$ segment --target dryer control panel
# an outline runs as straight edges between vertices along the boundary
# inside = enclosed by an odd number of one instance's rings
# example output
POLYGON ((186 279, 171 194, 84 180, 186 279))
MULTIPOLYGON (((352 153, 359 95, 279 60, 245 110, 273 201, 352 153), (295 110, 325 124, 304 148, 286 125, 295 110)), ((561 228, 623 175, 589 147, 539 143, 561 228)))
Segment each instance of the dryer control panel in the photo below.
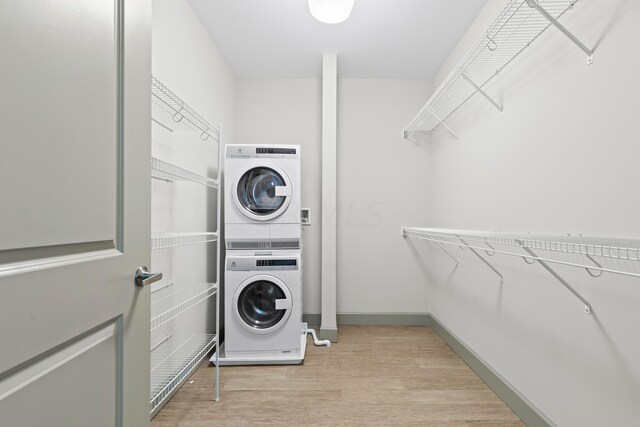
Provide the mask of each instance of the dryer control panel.
POLYGON ((266 257, 262 258, 256 257, 235 257, 227 259, 227 271, 274 271, 297 270, 299 269, 299 260, 296 258, 272 258, 266 257))
POLYGON ((226 148, 226 158, 276 158, 299 159, 300 147, 292 145, 228 145, 226 148))

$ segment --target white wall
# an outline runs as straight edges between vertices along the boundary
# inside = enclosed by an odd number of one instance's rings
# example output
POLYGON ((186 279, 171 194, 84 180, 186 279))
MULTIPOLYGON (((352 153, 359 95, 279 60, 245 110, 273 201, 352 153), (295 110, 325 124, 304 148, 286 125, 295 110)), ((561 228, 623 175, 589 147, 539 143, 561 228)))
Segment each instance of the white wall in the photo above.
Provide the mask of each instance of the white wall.
MULTIPOLYGON (((433 148, 434 222, 426 225, 438 227, 549 233, 581 232, 594 236, 640 238, 640 203, 635 186, 640 179, 638 132, 638 112, 640 55, 636 43, 640 38, 640 3, 636 0, 582 0, 561 21, 589 46, 596 46, 594 64, 587 66, 585 54, 552 28, 487 88, 489 93, 504 102, 504 118, 479 96, 450 124, 464 139, 459 144, 443 131, 436 132, 433 148)), ((501 287, 497 276, 469 253, 454 250, 462 265, 454 272, 451 260, 427 245, 417 245, 428 254, 420 258, 433 275, 429 294, 434 314, 559 426, 637 425, 640 414, 640 344, 637 338, 637 327, 640 323, 640 281, 608 274, 594 280, 584 270, 559 266, 556 271, 583 294, 593 306, 594 315, 586 316, 579 301, 539 265, 528 266, 520 259, 496 256, 490 259, 507 279, 501 287)), ((438 84, 487 27, 504 5, 505 0, 491 0, 440 72, 438 84)), ((606 263, 611 266, 640 272, 640 268, 630 263, 606 263)))
MULTIPOLYGON (((422 222, 427 220, 428 196, 424 195, 428 173, 426 147, 403 143, 400 136, 401 129, 420 106, 431 88, 428 82, 407 80, 338 80, 338 313, 405 312, 428 312, 425 281, 422 270, 408 255, 410 250, 400 237, 400 225, 404 222, 422 222)), ((335 212, 321 212, 321 81, 317 79, 239 79, 237 84, 236 143, 281 143, 302 145, 303 206, 311 208, 313 225, 304 229, 304 313, 320 313, 321 219, 335 212)))
MULTIPOLYGON (((235 76, 191 8, 185 0, 153 0, 152 41, 152 74, 213 125, 223 124, 223 141, 231 141, 234 136, 235 116, 235 76)), ((152 231, 215 231, 217 192, 196 184, 184 182, 169 183, 152 180, 152 231)), ((218 172, 218 147, 214 141, 201 141, 197 132, 168 132, 155 123, 152 127, 153 141, 152 150, 154 156, 207 176, 216 177, 218 172)), ((165 272, 164 283, 174 282, 178 284, 207 283, 215 282, 215 243, 152 252, 153 269, 165 272)), ((166 331, 210 333, 215 331, 214 315, 215 299, 211 298, 194 310, 184 314, 165 326, 166 331)))
POLYGON ((186 101, 206 119, 214 124, 223 123, 226 141, 232 141, 234 137, 235 87, 235 76, 216 46, 186 0, 153 0, 152 73, 186 101))
POLYGON ((410 256, 410 248, 401 237, 400 226, 431 221, 429 209, 430 201, 430 168, 427 146, 403 142, 401 131, 422 104, 431 87, 425 80, 389 80, 341 79, 338 89, 338 313, 423 313, 428 311, 428 297, 424 273, 410 256))

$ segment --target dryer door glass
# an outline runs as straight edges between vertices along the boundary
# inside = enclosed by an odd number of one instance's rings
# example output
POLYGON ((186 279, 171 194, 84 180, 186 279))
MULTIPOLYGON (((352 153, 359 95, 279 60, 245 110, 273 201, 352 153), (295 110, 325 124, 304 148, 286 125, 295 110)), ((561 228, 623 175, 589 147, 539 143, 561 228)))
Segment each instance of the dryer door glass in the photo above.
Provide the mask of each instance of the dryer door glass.
POLYGON ((238 299, 237 308, 241 318, 248 325, 256 329, 267 329, 276 325, 282 320, 286 313, 286 309, 276 309, 276 300, 281 300, 286 298, 284 291, 277 285, 269 281, 264 280, 260 280, 247 285, 242 291, 238 299))
POLYGON ((258 215, 269 215, 279 210, 284 204, 286 200, 286 196, 278 194, 277 187, 284 188, 286 185, 285 181, 279 173, 268 167, 258 167, 250 170, 245 173, 238 182, 237 189, 237 197, 243 207, 252 213, 258 215))

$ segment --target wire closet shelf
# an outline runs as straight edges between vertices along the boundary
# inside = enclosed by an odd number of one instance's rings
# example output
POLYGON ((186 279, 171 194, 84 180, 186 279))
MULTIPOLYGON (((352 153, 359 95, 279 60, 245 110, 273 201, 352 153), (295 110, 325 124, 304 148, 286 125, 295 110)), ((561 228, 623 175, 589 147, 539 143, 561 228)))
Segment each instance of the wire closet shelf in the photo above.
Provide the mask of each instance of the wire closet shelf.
POLYGON ((605 259, 627 262, 640 262, 640 241, 627 239, 612 239, 590 238, 580 236, 546 236, 534 239, 528 234, 518 234, 497 232, 410 227, 402 227, 402 237, 428 241, 439 246, 458 266, 459 262, 446 248, 453 246, 464 250, 469 249, 500 277, 502 284, 504 281, 503 276, 482 254, 489 256, 499 254, 523 258, 528 264, 539 263, 563 285, 584 303, 586 313, 591 314, 591 306, 584 297, 553 270, 549 263, 582 268, 592 277, 600 277, 604 272, 640 278, 639 272, 617 268, 604 267, 602 263, 605 259), (537 251, 544 251, 544 256, 539 255, 537 251), (583 259, 574 260, 576 256, 583 259))
POLYGON ((157 250, 189 245, 213 242, 217 240, 217 232, 186 232, 184 233, 156 233, 152 236, 151 245, 153 250, 157 250))
MULTIPOLYGON (((217 284, 203 283, 201 284, 195 284, 179 286, 178 289, 157 299, 152 298, 151 309, 151 332, 163 325, 171 321, 182 314, 192 309, 212 296, 217 292, 217 284)), ((173 287, 172 283, 169 287, 173 287)))
POLYGON ((152 116, 153 120, 172 130, 190 130, 199 132, 201 139, 205 141, 211 139, 219 143, 221 134, 219 126, 213 126, 157 79, 152 76, 152 116))
POLYGON ((196 334, 186 335, 175 334, 165 338, 151 349, 151 366, 150 399, 151 416, 155 415, 172 395, 175 390, 194 372, 217 343, 217 335, 200 335, 196 334))
POLYGON ((406 140, 412 138, 416 131, 433 131, 442 125, 458 139, 458 135, 448 126, 447 121, 455 112, 459 110, 476 94, 480 94, 502 113, 504 107, 485 92, 485 87, 552 25, 556 27, 586 54, 588 63, 593 62, 593 52, 557 21, 580 0, 511 0, 486 31, 460 61, 404 130, 403 135, 406 140))
MULTIPOLYGON (((151 349, 151 374, 150 393, 151 418, 155 415, 197 368, 207 355, 217 346, 220 329, 220 295, 218 285, 220 281, 220 261, 221 245, 218 237, 221 227, 221 192, 219 187, 223 160, 222 125, 212 125, 157 79, 152 76, 151 89, 152 119, 157 125, 152 129, 162 132, 163 138, 170 138, 174 131, 186 131, 181 137, 217 143, 218 158, 217 177, 211 178, 155 157, 151 157, 151 178, 168 182, 186 181, 217 190, 216 230, 212 232, 152 232, 151 250, 159 250, 216 242, 215 282, 185 284, 173 283, 152 285, 150 327, 153 345, 151 349), (205 304, 215 297, 215 334, 196 334, 186 335, 172 331, 183 331, 190 324, 187 313, 205 304), (185 326, 179 323, 184 317, 187 321, 185 326)), ((219 363, 215 363, 215 400, 219 401, 219 363)))
POLYGON ((212 178, 198 174, 168 162, 152 157, 151 162, 152 177, 157 179, 171 182, 176 181, 187 181, 203 185, 207 187, 218 189, 218 181, 212 178))

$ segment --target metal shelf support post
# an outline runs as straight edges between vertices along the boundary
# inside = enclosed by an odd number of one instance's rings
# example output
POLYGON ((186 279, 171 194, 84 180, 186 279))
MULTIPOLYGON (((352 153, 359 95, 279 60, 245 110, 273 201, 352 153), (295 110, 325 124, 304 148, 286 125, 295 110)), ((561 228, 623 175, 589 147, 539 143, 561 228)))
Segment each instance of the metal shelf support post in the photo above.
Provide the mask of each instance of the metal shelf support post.
POLYGON ((544 261, 539 258, 531 249, 525 246, 521 240, 516 240, 528 254, 532 256, 535 260, 551 274, 563 285, 576 296, 579 300, 583 302, 586 314, 592 314, 592 309, 590 303, 579 293, 554 270, 544 261))
MULTIPOLYGON (((218 287, 215 304, 216 312, 216 349, 215 356, 216 360, 215 367, 215 401, 219 402, 219 391, 220 387, 219 370, 220 365, 219 361, 220 347, 220 296, 221 278, 222 274, 221 270, 225 264, 222 258, 222 239, 218 237, 216 249, 216 283, 218 287)), ((221 237, 222 229, 221 215, 222 199, 222 194, 220 190, 221 186, 224 149, 222 124, 218 124, 217 131, 219 137, 218 144, 218 162, 217 181, 219 186, 217 193, 217 202, 216 235, 221 237)))
POLYGON ((554 18, 539 4, 539 0, 525 0, 529 7, 533 8, 552 24, 555 27, 559 30, 583 51, 587 56, 587 63, 589 64, 593 63, 594 59, 594 52, 590 49, 576 37, 565 27, 561 24, 554 18))

